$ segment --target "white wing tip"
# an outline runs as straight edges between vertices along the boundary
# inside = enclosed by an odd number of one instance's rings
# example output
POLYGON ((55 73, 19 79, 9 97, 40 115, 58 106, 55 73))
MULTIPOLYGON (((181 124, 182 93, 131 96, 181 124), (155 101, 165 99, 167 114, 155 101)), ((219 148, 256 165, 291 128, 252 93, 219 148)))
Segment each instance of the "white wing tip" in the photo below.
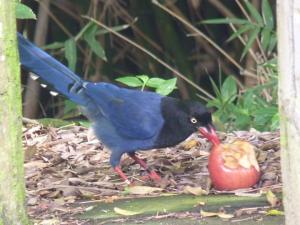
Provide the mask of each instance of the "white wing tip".
POLYGON ((39 79, 39 76, 35 75, 37 74, 31 73, 30 74, 31 79, 35 80, 39 79))
POLYGON ((58 93, 54 91, 50 91, 50 94, 53 96, 57 96, 58 94, 58 93))

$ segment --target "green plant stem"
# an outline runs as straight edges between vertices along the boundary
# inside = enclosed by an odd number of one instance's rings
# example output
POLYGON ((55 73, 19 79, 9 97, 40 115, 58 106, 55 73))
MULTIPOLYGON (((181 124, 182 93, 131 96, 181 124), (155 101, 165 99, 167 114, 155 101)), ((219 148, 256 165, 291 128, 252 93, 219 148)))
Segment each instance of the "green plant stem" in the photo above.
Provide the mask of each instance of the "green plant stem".
POLYGON ((145 82, 143 82, 143 84, 141 88, 141 91, 144 91, 145 87, 147 83, 147 81, 145 82))
POLYGON ((98 21, 93 18, 86 16, 81 16, 84 18, 94 22, 95 23, 115 35, 129 43, 135 47, 139 49, 148 55, 156 61, 171 71, 177 76, 185 81, 204 94, 209 98, 207 99, 213 99, 214 97, 202 88, 200 87, 195 83, 187 78, 181 73, 173 68, 168 64, 162 60, 157 57, 156 55, 144 48, 140 45, 132 41, 126 37, 119 33, 115 31, 109 27, 98 21))

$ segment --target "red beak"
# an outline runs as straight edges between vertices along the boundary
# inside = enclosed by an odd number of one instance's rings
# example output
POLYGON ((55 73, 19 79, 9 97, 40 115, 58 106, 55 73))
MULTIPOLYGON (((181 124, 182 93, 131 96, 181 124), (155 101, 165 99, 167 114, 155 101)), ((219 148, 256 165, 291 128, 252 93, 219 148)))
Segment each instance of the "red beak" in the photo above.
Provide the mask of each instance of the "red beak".
POLYGON ((220 141, 216 133, 216 132, 215 128, 211 125, 206 126, 208 127, 203 127, 199 128, 199 131, 202 136, 208 139, 208 141, 209 141, 214 145, 219 145, 220 143, 220 141))

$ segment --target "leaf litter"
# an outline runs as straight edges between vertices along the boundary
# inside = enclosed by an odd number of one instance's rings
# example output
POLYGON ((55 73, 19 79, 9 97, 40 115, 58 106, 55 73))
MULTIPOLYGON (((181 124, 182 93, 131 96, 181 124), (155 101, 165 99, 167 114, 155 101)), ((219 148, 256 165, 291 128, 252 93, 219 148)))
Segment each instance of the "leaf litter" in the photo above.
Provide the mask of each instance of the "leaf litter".
MULTIPOLYGON (((110 152, 96 139, 89 129, 79 126, 74 126, 62 128, 44 127, 38 124, 27 125, 23 130, 23 145, 25 153, 25 172, 28 213, 36 224, 58 221, 52 224, 90 224, 86 221, 76 219, 75 215, 86 210, 81 202, 112 202, 120 199, 133 197, 134 198, 172 194, 181 194, 186 193, 195 195, 220 194, 225 193, 214 190, 211 186, 207 168, 207 158, 209 154, 210 145, 207 141, 196 134, 192 135, 188 140, 172 148, 159 149, 139 152, 140 157, 147 160, 148 165, 159 173, 166 182, 160 185, 141 178, 147 173, 128 157, 124 155, 121 166, 130 179, 134 180, 135 187, 128 187, 112 170, 109 163, 110 152)), ((262 173, 260 182, 254 188, 233 192, 239 195, 258 195, 262 193, 266 193, 271 206, 278 206, 278 199, 272 194, 281 191, 282 181, 280 170, 280 155, 279 132, 260 132, 253 130, 249 132, 243 131, 237 131, 229 134, 219 133, 223 143, 231 142, 238 139, 248 141, 257 148, 256 153, 262 173)), ((202 211, 198 216, 205 216, 214 215, 222 218, 224 212, 208 212, 202 211)), ((138 212, 128 212, 124 209, 114 209, 121 214, 138 214, 138 212)), ((234 215, 248 214, 240 210, 234 215)), ((194 213, 187 213, 184 215, 194 215, 194 213)), ((251 213, 259 211, 251 209, 251 213)), ((271 212, 269 207, 266 212, 271 212)), ((169 215, 176 216, 173 212, 169 215)))

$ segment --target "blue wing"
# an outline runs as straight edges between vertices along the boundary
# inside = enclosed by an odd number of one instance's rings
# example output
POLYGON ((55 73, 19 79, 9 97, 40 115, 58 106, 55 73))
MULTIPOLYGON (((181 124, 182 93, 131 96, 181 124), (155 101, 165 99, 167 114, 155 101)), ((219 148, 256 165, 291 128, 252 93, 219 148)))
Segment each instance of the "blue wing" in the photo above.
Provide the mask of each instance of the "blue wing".
POLYGON ((76 103, 85 107, 85 110, 92 120, 97 120, 98 115, 106 117, 109 124, 113 126, 117 133, 121 136, 130 139, 134 139, 143 140, 148 139, 159 133, 164 121, 161 115, 160 106, 162 96, 151 92, 144 92, 122 88, 120 88, 114 85, 105 83, 92 83, 84 81, 69 69, 44 51, 25 39, 22 35, 18 33, 18 37, 20 60, 23 67, 28 70, 38 75, 44 81, 57 91, 76 103))
POLYGON ((158 94, 150 92, 142 92, 142 91, 120 88, 114 85, 106 83, 89 83, 86 87, 86 94, 93 99, 95 104, 101 107, 101 112, 114 126, 117 132, 124 137, 135 139, 147 139, 152 137, 158 133, 163 125, 163 119, 160 110, 160 105, 162 96, 158 94))

